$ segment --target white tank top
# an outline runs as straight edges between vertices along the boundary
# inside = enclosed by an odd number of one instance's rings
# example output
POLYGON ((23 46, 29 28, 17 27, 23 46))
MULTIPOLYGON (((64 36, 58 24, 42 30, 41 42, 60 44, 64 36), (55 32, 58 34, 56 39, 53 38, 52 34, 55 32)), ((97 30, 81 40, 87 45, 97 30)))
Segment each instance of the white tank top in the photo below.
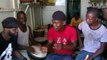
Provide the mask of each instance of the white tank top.
POLYGON ((21 45, 25 46, 29 46, 29 27, 27 25, 27 29, 26 32, 22 32, 20 29, 19 27, 18 29, 18 44, 21 45))

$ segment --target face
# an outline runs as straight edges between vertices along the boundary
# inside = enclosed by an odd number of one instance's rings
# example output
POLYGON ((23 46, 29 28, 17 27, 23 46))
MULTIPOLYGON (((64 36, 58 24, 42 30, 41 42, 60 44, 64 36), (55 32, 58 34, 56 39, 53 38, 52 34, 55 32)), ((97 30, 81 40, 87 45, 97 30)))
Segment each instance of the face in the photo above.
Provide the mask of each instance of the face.
POLYGON ((22 14, 19 14, 18 17, 19 22, 23 24, 26 24, 26 15, 22 14))
POLYGON ((87 13, 86 18, 87 23, 90 25, 94 24, 95 22, 96 24, 97 19, 96 15, 93 13, 87 13))
POLYGON ((55 30, 60 31, 64 25, 63 21, 59 20, 53 20, 52 23, 55 30))
POLYGON ((9 35, 12 36, 16 36, 18 31, 18 29, 16 28, 13 28, 9 29, 9 35))

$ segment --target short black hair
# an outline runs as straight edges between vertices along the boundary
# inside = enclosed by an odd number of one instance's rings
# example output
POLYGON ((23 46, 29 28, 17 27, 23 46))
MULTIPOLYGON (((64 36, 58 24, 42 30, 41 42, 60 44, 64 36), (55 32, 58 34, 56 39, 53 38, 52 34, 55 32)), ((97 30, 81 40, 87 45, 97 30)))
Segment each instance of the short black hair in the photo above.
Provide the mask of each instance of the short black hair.
POLYGON ((17 28, 18 26, 18 21, 13 17, 8 17, 2 21, 2 24, 3 28, 17 28))
POLYGON ((90 8, 87 8, 87 14, 90 13, 94 13, 96 17, 100 19, 104 19, 102 9, 92 7, 88 7, 90 8))
POLYGON ((66 20, 66 18, 65 14, 61 11, 57 10, 59 11, 55 11, 52 16, 52 20, 62 20, 62 21, 66 20))
POLYGON ((97 18, 99 16, 99 12, 98 8, 90 7, 91 8, 87 9, 87 14, 90 13, 94 13, 97 18))
POLYGON ((24 14, 26 17, 26 15, 24 11, 19 11, 17 14, 17 18, 20 14, 24 14))

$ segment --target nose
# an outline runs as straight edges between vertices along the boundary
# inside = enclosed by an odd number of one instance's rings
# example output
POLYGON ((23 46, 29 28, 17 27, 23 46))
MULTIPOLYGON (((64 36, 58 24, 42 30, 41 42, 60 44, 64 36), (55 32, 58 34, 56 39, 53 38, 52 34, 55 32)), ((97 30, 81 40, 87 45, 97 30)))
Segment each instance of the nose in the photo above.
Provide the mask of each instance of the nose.
POLYGON ((55 23, 53 23, 54 28, 57 24, 55 23))

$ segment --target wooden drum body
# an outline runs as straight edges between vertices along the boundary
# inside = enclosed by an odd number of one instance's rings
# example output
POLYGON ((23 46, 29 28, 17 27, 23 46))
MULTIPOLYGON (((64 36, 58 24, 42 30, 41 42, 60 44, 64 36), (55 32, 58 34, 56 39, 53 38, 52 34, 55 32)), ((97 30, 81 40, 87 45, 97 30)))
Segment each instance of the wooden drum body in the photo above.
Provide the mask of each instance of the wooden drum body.
POLYGON ((42 45, 46 45, 48 42, 46 37, 39 37, 35 38, 35 41, 41 44, 42 45))

